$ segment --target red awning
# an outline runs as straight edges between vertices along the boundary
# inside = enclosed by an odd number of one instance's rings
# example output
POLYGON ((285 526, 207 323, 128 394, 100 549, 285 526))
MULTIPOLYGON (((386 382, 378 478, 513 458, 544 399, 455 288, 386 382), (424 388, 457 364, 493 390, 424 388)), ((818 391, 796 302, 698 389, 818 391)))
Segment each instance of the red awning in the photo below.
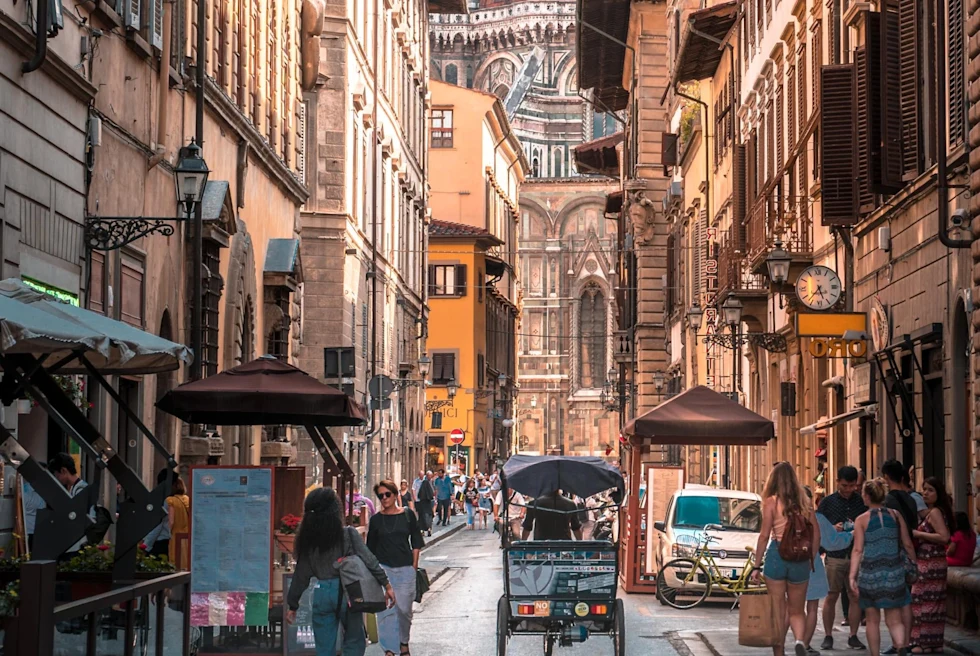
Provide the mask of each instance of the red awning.
POLYGON ((622 430, 632 445, 712 445, 761 446, 774 437, 774 425, 771 421, 731 400, 725 396, 702 385, 688 390, 672 398, 645 414, 632 420, 622 430))

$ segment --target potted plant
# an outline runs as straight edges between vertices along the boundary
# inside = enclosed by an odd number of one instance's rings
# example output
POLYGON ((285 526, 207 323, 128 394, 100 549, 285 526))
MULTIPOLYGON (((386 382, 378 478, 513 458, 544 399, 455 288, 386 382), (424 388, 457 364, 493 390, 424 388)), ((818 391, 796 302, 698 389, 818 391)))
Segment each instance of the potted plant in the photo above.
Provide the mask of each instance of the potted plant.
POLYGON ((275 539, 281 550, 292 555, 294 549, 295 537, 302 519, 299 515, 287 514, 282 519, 278 528, 275 533, 275 539))

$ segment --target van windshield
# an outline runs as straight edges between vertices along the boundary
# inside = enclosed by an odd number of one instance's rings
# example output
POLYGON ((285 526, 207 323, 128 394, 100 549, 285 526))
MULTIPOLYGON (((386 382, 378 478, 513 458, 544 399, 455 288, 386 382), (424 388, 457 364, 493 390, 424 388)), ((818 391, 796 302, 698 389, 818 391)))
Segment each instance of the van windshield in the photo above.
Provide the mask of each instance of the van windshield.
POLYGON ((702 529, 706 524, 719 524, 727 530, 751 532, 759 532, 761 527, 761 506, 759 500, 727 497, 701 496, 682 496, 676 499, 676 509, 673 521, 673 527, 702 529))

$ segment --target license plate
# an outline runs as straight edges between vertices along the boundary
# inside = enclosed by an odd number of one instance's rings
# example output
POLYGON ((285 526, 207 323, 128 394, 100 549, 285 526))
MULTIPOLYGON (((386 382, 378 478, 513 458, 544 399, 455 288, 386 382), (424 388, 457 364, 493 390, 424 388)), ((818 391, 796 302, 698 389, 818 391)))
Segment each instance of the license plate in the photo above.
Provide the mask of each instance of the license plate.
POLYGON ((550 601, 535 601, 534 606, 534 616, 541 617, 546 617, 550 615, 550 601))

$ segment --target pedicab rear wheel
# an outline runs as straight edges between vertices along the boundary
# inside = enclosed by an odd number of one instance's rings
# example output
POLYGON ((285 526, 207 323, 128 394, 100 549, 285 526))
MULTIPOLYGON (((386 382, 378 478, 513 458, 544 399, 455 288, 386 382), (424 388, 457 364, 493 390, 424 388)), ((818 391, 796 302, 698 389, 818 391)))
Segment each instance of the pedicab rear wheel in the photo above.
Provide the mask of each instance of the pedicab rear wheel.
POLYGON ((622 599, 617 599, 614 606, 615 614, 614 652, 615 656, 626 656, 625 611, 622 599))
POLYGON ((502 595, 498 601, 497 614, 497 656, 506 656, 509 627, 510 606, 506 596, 502 595))

